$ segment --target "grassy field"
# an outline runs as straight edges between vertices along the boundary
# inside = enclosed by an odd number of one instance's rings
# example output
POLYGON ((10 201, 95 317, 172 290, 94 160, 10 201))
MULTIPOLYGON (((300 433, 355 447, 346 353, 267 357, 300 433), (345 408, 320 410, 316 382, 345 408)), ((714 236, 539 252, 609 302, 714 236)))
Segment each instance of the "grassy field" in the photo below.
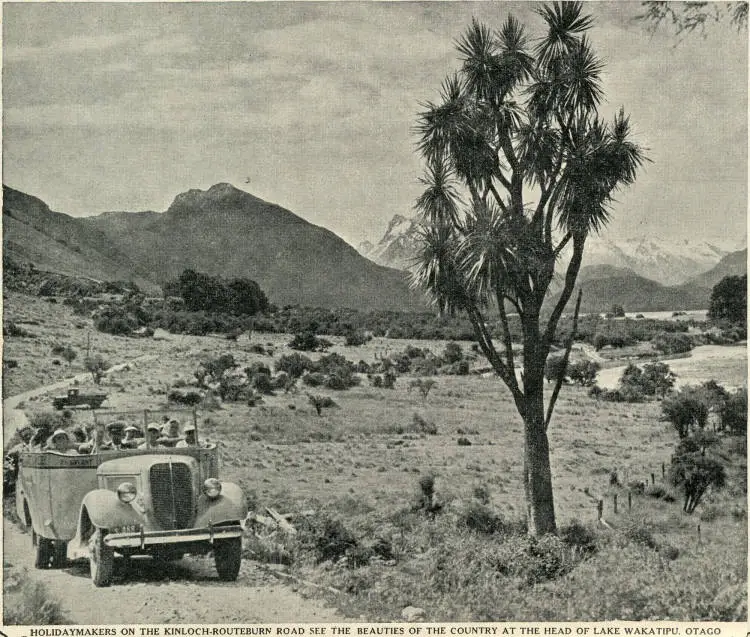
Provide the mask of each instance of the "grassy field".
MULTIPOLYGON (((557 516, 563 539, 531 544, 523 535, 522 424, 506 388, 494 376, 439 376, 427 399, 408 389, 408 376, 400 377, 393 390, 371 387, 367 380, 347 391, 308 390, 332 396, 337 405, 318 416, 303 391, 266 397, 258 407, 235 402, 199 414, 200 436, 221 445, 222 477, 242 485, 253 510, 263 513, 266 506, 292 515, 299 532, 296 538, 276 538, 276 554, 254 540, 247 545, 248 557, 280 562, 296 577, 333 588, 332 601, 349 615, 373 620, 398 621, 405 606, 423 607, 428 620, 633 619, 741 619, 747 615, 743 605, 747 566, 746 453, 731 452, 739 441, 725 440, 722 449, 730 478, 725 489, 710 495, 691 517, 682 513, 680 504, 631 492, 632 510, 627 507, 628 489, 611 482, 661 481, 662 463, 668 464, 677 439, 670 425, 659 421, 660 404, 598 403, 582 388, 564 387, 549 431, 557 516), (434 511, 420 508, 420 479, 434 477, 434 511), (611 530, 596 524, 596 502, 604 499, 604 517, 611 530), (617 515, 612 508, 615 493, 620 503, 617 515)), ((254 334, 251 341, 230 342, 219 338, 164 336, 163 340, 119 338, 95 333, 91 349, 114 363, 153 353, 158 358, 106 376, 101 387, 111 395, 106 404, 112 411, 167 408, 166 393, 177 381, 190 381, 199 361, 230 352, 242 367, 259 360, 270 365, 287 350, 289 336, 254 334), (253 342, 273 346, 275 356, 261 356, 250 351, 253 342)), ((79 372, 90 322, 39 300, 12 294, 6 301, 7 318, 36 333, 36 338, 8 338, 4 357, 19 360, 4 382, 7 395, 79 372), (72 345, 80 354, 72 366, 52 366, 50 348, 56 341, 72 345)), ((407 342, 376 338, 363 347, 345 347, 339 338, 332 349, 353 361, 368 361, 405 347, 407 342)), ((49 394, 24 405, 29 410, 46 408, 49 394)), ((428 341, 412 343, 440 353, 446 343, 428 341)), ((92 414, 78 411, 74 418, 84 423, 92 414)))

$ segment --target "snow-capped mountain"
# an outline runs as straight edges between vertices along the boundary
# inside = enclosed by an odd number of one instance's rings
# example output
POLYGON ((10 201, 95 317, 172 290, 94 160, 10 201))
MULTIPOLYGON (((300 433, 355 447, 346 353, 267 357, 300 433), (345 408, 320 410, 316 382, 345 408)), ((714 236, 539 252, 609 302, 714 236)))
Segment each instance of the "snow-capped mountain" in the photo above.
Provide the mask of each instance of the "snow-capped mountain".
POLYGON ((418 247, 418 221, 414 218, 409 218, 396 214, 390 221, 382 238, 374 245, 368 241, 360 243, 358 247, 359 253, 378 264, 403 270, 409 270, 414 261, 418 247))
MULTIPOLYGON (((711 269, 726 255, 746 246, 746 238, 691 240, 647 236, 625 239, 610 239, 605 237, 592 237, 587 243, 584 265, 607 265, 631 270, 641 276, 666 285, 679 284, 711 269)), ((378 243, 374 245, 369 242, 360 243, 359 250, 363 255, 379 264, 400 269, 408 269, 413 262, 418 248, 418 224, 415 218, 408 218, 397 214, 390 220, 385 233, 378 243)))

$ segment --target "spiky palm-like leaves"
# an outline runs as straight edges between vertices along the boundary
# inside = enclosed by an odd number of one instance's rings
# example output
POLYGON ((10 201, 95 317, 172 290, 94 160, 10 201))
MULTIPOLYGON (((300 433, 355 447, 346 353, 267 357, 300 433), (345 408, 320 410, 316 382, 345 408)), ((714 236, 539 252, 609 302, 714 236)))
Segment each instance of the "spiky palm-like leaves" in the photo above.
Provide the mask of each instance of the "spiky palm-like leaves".
POLYGON ((615 191, 632 183, 644 158, 641 150, 631 139, 630 122, 622 110, 609 126, 600 120, 596 111, 603 98, 601 79, 602 65, 585 34, 593 23, 580 2, 560 2, 538 10, 547 25, 544 37, 530 50, 523 27, 511 16, 495 32, 475 19, 456 43, 461 61, 460 71, 444 81, 439 102, 424 104, 416 128, 419 150, 426 162, 425 190, 416 203, 425 225, 413 283, 429 291, 442 311, 467 310, 483 352, 509 388, 531 436, 527 436, 527 497, 530 528, 534 534, 555 531, 546 435, 559 387, 554 390, 546 413, 542 391, 544 364, 561 315, 570 299, 581 264, 586 236, 601 230, 608 221, 615 191), (510 301, 519 313, 524 340, 523 383, 517 381, 504 302, 510 301), (563 290, 543 329, 540 324, 545 297, 567 244, 572 245, 565 272, 563 290), (498 354, 482 312, 493 306, 500 316, 505 357, 498 354), (525 201, 530 187, 533 202, 525 201), (533 445, 537 438, 545 451, 533 445))

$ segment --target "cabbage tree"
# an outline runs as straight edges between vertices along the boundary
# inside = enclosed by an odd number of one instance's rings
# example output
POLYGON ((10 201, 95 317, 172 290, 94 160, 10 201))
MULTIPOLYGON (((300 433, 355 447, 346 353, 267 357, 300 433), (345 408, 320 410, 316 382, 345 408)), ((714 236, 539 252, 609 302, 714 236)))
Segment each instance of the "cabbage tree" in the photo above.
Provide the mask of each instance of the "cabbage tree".
POLYGON ((425 103, 417 122, 418 147, 425 164, 424 191, 415 204, 423 220, 421 246, 414 274, 414 284, 427 290, 441 311, 467 313, 481 350, 510 391, 525 425, 524 479, 529 533, 539 536, 556 530, 547 430, 562 381, 559 377, 545 406, 544 368, 560 319, 573 294, 588 237, 600 231, 609 220, 614 193, 633 182, 644 159, 642 149, 632 140, 630 120, 622 108, 609 124, 597 114, 603 95, 601 75, 604 65, 596 55, 587 34, 593 19, 582 13, 582 3, 565 3, 542 6, 538 11, 546 26, 542 38, 532 42, 522 25, 510 15, 497 31, 475 20, 456 43, 461 62, 460 69, 443 82, 439 101, 425 103), (523 335, 523 362, 517 367, 508 326, 508 308, 519 314, 523 335), (562 292, 549 310, 541 311, 557 269, 562 273, 562 292), (503 335, 497 348, 486 325, 487 312, 498 312, 503 335))

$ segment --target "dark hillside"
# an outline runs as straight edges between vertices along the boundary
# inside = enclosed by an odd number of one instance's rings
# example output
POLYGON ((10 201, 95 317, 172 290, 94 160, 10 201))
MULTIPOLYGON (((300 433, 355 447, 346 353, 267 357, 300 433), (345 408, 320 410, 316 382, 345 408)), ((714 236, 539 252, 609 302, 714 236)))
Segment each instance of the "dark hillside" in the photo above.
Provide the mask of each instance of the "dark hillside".
POLYGON ((228 184, 217 184, 206 191, 192 190, 178 195, 166 213, 107 214, 84 220, 86 224, 104 232, 109 239, 143 268, 153 273, 160 283, 175 277, 186 268, 226 277, 247 277, 257 281, 273 303, 333 307, 353 307, 365 309, 420 309, 424 306, 420 295, 409 290, 404 272, 375 265, 330 231, 309 223, 286 209, 239 190, 228 184))

